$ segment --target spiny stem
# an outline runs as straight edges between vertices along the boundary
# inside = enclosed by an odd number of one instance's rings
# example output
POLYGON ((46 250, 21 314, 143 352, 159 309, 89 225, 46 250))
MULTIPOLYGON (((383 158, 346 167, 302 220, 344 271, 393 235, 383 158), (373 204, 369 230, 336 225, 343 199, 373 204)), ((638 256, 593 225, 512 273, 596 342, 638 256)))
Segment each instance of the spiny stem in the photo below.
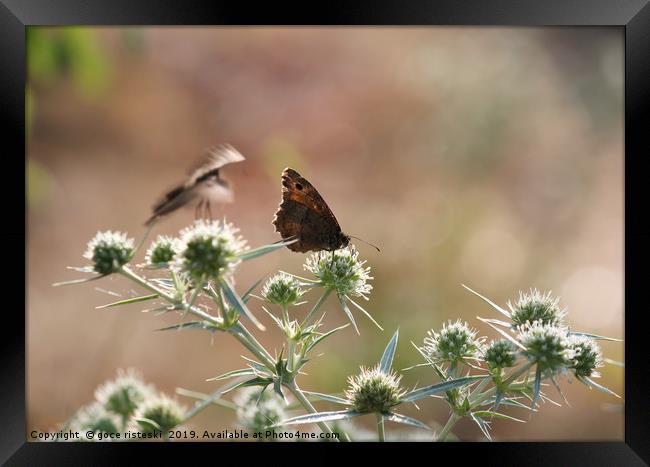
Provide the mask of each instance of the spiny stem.
POLYGON ((184 424, 209 405, 213 404, 232 409, 237 409, 236 405, 230 402, 218 398, 214 398, 210 395, 186 390, 177 390, 178 394, 194 397, 199 399, 191 410, 187 412, 181 424, 184 424))
POLYGON ((196 285, 196 286, 192 293, 188 302, 188 304, 187 308, 189 309, 193 307, 198 297, 198 296, 201 291, 203 287, 203 283, 201 282, 197 284, 196 285))
POLYGON ((376 415, 377 420, 377 424, 378 438, 379 442, 385 442, 385 433, 384 420, 382 414, 378 413, 376 415))
POLYGON ((287 326, 289 322, 288 307, 287 305, 282 305, 282 313, 285 326, 287 326))
MULTIPOLYGON (((292 393, 305 409, 306 410, 311 413, 317 413, 317 410, 313 406, 294 381, 285 385, 292 393)), ((323 422, 319 422, 318 425, 323 433, 333 433, 331 429, 327 423, 323 422)), ((338 438, 333 438, 334 440, 339 441, 338 438)))
MULTIPOLYGON (((462 417, 454 412, 452 412, 442 431, 436 436, 436 441, 444 441, 454 426, 462 417)), ((528 371, 533 364, 532 362, 529 362, 523 366, 512 374, 503 382, 502 387, 505 392, 519 376, 528 371)), ((470 411, 479 406, 486 400, 495 395, 497 391, 497 387, 496 386, 477 396, 475 400, 470 402, 470 411)))
POLYGON ((315 314, 324 302, 331 292, 331 289, 327 288, 324 292, 317 302, 316 302, 303 321, 300 328, 304 329, 305 327, 311 320, 315 314))
MULTIPOLYGON (((528 371, 533 364, 532 362, 529 362, 523 366, 508 377, 501 385, 504 390, 508 389, 516 379, 524 373, 528 371)), ((495 395, 497 391, 497 387, 492 387, 492 388, 477 396, 477 397, 474 401, 470 401, 472 409, 478 406, 486 400, 495 395)))
POLYGON ((124 276, 137 283, 144 288, 157 294, 162 298, 172 304, 177 306, 181 306, 191 313, 214 324, 222 325, 224 321, 217 317, 212 316, 199 308, 193 306, 189 306, 163 290, 147 281, 125 266, 121 268, 120 273, 124 276))
MULTIPOLYGON (((120 270, 121 274, 139 284, 144 288, 156 293, 162 298, 172 304, 183 307, 190 313, 194 315, 219 326, 223 325, 223 319, 212 316, 199 308, 193 306, 189 306, 178 300, 173 296, 150 283, 132 271, 128 267, 124 267, 120 270)), ((273 360, 265 349, 261 345, 239 321, 230 328, 227 331, 258 358, 261 360, 264 365, 272 371, 275 371, 273 360)))
MULTIPOLYGON (((224 323, 222 319, 213 316, 196 307, 186 305, 178 300, 173 296, 150 283, 132 271, 127 267, 123 267, 119 272, 124 276, 137 283, 144 288, 159 295, 162 298, 170 303, 178 306, 182 306, 190 313, 214 324, 221 326, 224 323)), ((273 373, 275 373, 275 366, 272 358, 264 348, 245 327, 241 322, 237 322, 226 331, 233 336, 264 364, 273 373)), ((283 384, 289 389, 308 412, 313 413, 317 413, 317 411, 305 396, 295 382, 295 381, 283 384)), ((324 433, 332 433, 331 429, 324 421, 317 424, 324 433)), ((319 301, 321 303, 327 297, 327 291, 319 301)), ((316 305, 313 310, 314 314, 318 307, 316 305)))
POLYGON ((439 442, 444 441, 454 426, 461 417, 454 412, 453 411, 447 422, 440 433, 436 437, 435 441, 439 442))
POLYGON ((264 364, 275 372, 275 365, 273 359, 263 346, 262 346, 248 330, 239 320, 228 330, 234 330, 240 334, 249 344, 256 348, 256 352, 261 354, 257 356, 262 360, 264 364))
POLYGON ((288 339, 288 346, 287 365, 287 369, 289 372, 293 372, 294 362, 295 347, 295 343, 292 339, 288 339))

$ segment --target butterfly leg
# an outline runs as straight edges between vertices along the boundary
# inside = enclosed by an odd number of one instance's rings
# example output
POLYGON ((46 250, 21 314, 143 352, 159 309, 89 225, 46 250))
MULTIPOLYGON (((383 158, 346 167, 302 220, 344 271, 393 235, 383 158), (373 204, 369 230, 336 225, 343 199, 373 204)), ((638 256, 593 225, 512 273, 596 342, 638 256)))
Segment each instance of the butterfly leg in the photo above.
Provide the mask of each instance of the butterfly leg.
POLYGON ((210 221, 212 221, 213 220, 211 208, 210 204, 210 200, 209 199, 206 203, 207 216, 210 221))
POLYGON ((332 252, 330 266, 330 270, 333 269, 335 256, 335 252, 333 249, 332 252))

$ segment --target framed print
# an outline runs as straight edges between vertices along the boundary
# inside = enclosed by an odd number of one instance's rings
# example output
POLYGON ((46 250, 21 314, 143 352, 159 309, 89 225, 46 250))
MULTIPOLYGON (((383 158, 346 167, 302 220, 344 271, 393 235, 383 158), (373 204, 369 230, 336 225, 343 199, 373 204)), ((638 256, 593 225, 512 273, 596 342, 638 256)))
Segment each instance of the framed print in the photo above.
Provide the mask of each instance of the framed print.
MULTIPOLYGON (((6 378, 2 459, 10 465, 78 461, 113 464, 138 449, 245 449, 319 450, 356 449, 445 450, 471 460, 512 465, 644 465, 648 462, 647 381, 642 313, 648 233, 643 194, 647 146, 650 7, 645 0, 613 2, 414 2, 405 7, 394 2, 323 5, 320 11, 198 2, 176 8, 166 3, 4 1, 2 8, 3 97, 6 134, 24 156, 24 179, 6 170, 5 200, 24 195, 24 223, 6 221, 6 244, 25 238, 24 317, 7 305, 3 360, 6 378)), ((15 259, 7 261, 7 298, 20 288, 15 259)))

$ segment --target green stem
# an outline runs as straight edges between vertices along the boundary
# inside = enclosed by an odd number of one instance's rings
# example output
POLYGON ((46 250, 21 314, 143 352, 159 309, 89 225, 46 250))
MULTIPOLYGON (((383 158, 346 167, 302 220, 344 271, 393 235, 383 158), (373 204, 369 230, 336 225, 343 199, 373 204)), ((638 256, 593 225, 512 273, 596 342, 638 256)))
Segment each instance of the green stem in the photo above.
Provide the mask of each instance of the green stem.
MULTIPOLYGON (((182 306, 190 313, 194 315, 219 326, 223 326, 223 320, 207 313, 199 308, 187 305, 178 300, 173 296, 150 283, 126 267, 122 267, 121 274, 132 280, 140 285, 144 288, 156 293, 162 298, 173 304, 182 306)), ((261 345, 239 321, 227 330, 234 337, 252 353, 261 360, 263 364, 273 372, 275 368, 273 360, 265 349, 261 345)))
POLYGON ((216 298, 218 306, 219 306, 222 312, 225 315, 228 311, 227 307, 226 307, 222 292, 220 287, 210 287, 211 292, 213 293, 216 298))
MULTIPOLYGON (((150 283, 126 267, 123 267, 120 272, 126 277, 137 283, 144 288, 152 292, 157 294, 162 298, 175 305, 181 305, 190 313, 219 326, 223 325, 223 320, 213 316, 196 307, 185 305, 173 296, 150 283)), ((273 359, 264 348, 244 326, 240 321, 231 326, 227 331, 263 363, 273 374, 276 371, 273 359)), ((305 396, 295 382, 295 380, 285 384, 308 413, 317 413, 317 411, 305 396)), ((331 429, 324 421, 317 424, 324 433, 332 433, 331 429)), ((320 302, 324 301, 328 293, 327 291, 319 301, 320 302)), ((193 416, 196 414, 189 412, 193 416)))
POLYGON ((182 307, 192 314, 219 326, 223 325, 223 320, 217 317, 212 316, 201 309, 193 306, 189 306, 163 290, 150 283, 126 267, 123 267, 120 272, 121 274, 137 283, 144 288, 159 295, 162 298, 172 304, 182 307))
POLYGON ((238 409, 236 405, 228 401, 223 400, 219 398, 215 398, 211 395, 185 390, 177 390, 177 393, 183 395, 199 399, 193 408, 187 412, 181 424, 184 424, 209 405, 214 404, 234 410, 238 409))
POLYGON ((201 291, 203 287, 203 282, 196 284, 196 286, 192 293, 188 302, 188 306, 187 307, 188 309, 193 307, 197 299, 199 294, 201 291))
POLYGON ((258 349, 258 351, 264 355, 264 360, 268 361, 275 369, 275 364, 273 358, 248 330, 241 321, 239 321, 233 325, 232 328, 237 330, 250 342, 258 349))
MULTIPOLYGON (((317 413, 317 410, 313 406, 294 381, 293 382, 285 384, 285 385, 292 393, 305 409, 310 413, 317 413)), ((318 425, 323 433, 333 433, 331 429, 327 423, 323 422, 319 422, 318 425)), ((332 438, 337 441, 337 438, 332 438)))
POLYGON ((313 317, 318 310, 324 302, 331 292, 331 289, 327 288, 324 292, 317 302, 316 302, 303 321, 301 325, 301 329, 304 329, 305 327, 313 317))
POLYGON ((294 366, 294 359, 295 347, 295 343, 292 339, 288 339, 288 345, 287 366, 287 370, 292 373, 294 366))
POLYGON ((285 326, 288 326, 289 321, 288 308, 286 305, 282 305, 282 313, 285 326))
POLYGON ((185 284, 179 279, 178 275, 174 269, 171 269, 172 280, 173 280, 175 290, 181 295, 183 294, 185 289, 185 284))
MULTIPOLYGON (((503 382, 501 386, 506 390, 513 384, 516 379, 524 373, 527 372, 534 363, 533 362, 529 362, 512 374, 503 382)), ((497 387, 492 387, 492 388, 477 396, 476 400, 470 401, 472 409, 478 406, 486 400, 495 395, 497 391, 497 387)))
MULTIPOLYGON (((453 412, 440 433, 436 438, 436 441, 444 441, 454 426, 463 417, 453 412)), ((496 386, 492 388, 477 396, 477 397, 474 401, 470 401, 470 411, 479 406, 486 400, 495 395, 497 391, 497 387, 496 386)), ((529 362, 511 375, 503 382, 502 386, 506 392, 508 388, 517 378, 530 369, 533 363, 529 362)))
POLYGON ((276 371, 274 362, 272 358, 262 346, 243 325, 239 320, 226 331, 234 337, 252 353, 273 373, 276 371))
POLYGON ((382 414, 378 413, 376 415, 377 419, 377 423, 378 439, 379 442, 385 442, 385 433, 384 420, 382 414))
POLYGON ((454 412, 453 411, 447 422, 440 433, 437 436, 435 440, 439 442, 445 441, 446 437, 447 437, 451 430, 460 419, 461 417, 454 412))

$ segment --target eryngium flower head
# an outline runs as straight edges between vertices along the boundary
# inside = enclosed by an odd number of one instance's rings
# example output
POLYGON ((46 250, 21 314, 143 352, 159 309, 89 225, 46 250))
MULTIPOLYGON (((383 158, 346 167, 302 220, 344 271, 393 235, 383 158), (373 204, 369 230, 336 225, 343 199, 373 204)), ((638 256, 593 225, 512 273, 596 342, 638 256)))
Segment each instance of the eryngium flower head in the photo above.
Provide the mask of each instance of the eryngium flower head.
POLYGON ((284 306, 295 304, 305 292, 300 286, 299 282, 293 277, 285 273, 280 272, 269 279, 265 284, 262 290, 262 295, 265 300, 273 304, 284 306))
POLYGON ((559 307, 559 298, 551 296, 551 292, 542 293, 536 289, 531 289, 529 293, 524 293, 520 291, 518 300, 514 304, 508 301, 508 306, 511 311, 511 319, 517 327, 538 322, 542 324, 559 325, 566 314, 566 310, 559 307))
POLYGON ((539 322, 523 326, 517 337, 518 341, 526 348, 525 353, 529 360, 535 362, 542 371, 549 370, 554 372, 565 367, 570 366, 573 353, 570 347, 570 342, 566 328, 549 324, 543 324, 539 322))
POLYGON ((237 407, 237 418, 239 423, 244 427, 255 432, 264 430, 273 425, 286 418, 286 413, 283 406, 283 401, 272 391, 268 389, 262 390, 258 387, 250 387, 241 390, 235 400, 237 407))
POLYGON ((101 274, 109 274, 119 271, 122 266, 129 262, 133 253, 134 244, 133 239, 127 237, 126 233, 118 232, 107 231, 103 232, 98 232, 93 239, 89 241, 86 251, 83 256, 93 262, 93 267, 95 271, 101 274))
POLYGON ((516 361, 516 348, 510 341, 504 339, 496 341, 492 341, 485 350, 484 355, 484 359, 490 369, 497 369, 511 367, 515 365, 516 361))
POLYGON ((384 413, 390 410, 394 406, 400 403, 402 396, 406 393, 400 386, 401 377, 393 373, 384 373, 380 371, 379 365, 370 369, 361 367, 360 374, 348 377, 348 382, 349 386, 345 393, 347 399, 351 402, 354 409, 361 413, 368 413, 373 412, 384 413))
POLYGON ((231 224, 214 221, 197 220, 193 225, 181 231, 175 262, 178 269, 187 273, 193 279, 197 281, 203 281, 217 278, 225 274, 229 274, 240 261, 237 256, 246 248, 246 242, 238 234, 239 230, 231 224))
POLYGON ((118 376, 115 380, 105 382, 96 389, 95 396, 98 402, 107 410, 126 418, 130 417, 145 399, 150 397, 154 394, 154 390, 152 386, 146 384, 135 370, 131 369, 126 371, 119 369, 118 376))
POLYGON ((136 410, 133 417, 136 423, 136 429, 143 433, 151 433, 155 431, 161 431, 165 433, 183 422, 185 409, 176 401, 163 394, 159 394, 146 399, 136 410), (155 427, 146 421, 152 421, 159 427, 155 427))
POLYGON ((578 378, 594 376, 598 376, 596 369, 602 366, 602 355, 600 347, 594 339, 584 336, 571 336, 570 341, 570 347, 573 353, 571 363, 571 367, 578 378))
POLYGON ((176 239, 163 235, 159 235, 152 243, 145 256, 145 260, 148 265, 153 266, 169 263, 172 261, 175 255, 176 239))
POLYGON ((425 337, 423 350, 433 361, 454 363, 469 358, 478 358, 480 354, 483 338, 476 338, 477 331, 472 329, 464 322, 458 321, 445 323, 439 333, 432 330, 428 331, 428 337, 425 337))
POLYGON ((70 424, 70 429, 77 432, 84 433, 87 431, 106 433, 117 433, 121 424, 118 416, 107 411, 101 403, 96 402, 78 410, 70 424))
POLYGON ((331 289, 341 296, 350 295, 366 298, 372 289, 372 285, 367 283, 368 280, 373 279, 370 275, 370 267, 363 267, 366 261, 359 261, 358 253, 353 247, 337 250, 331 253, 315 253, 309 256, 304 265, 304 269, 314 274, 319 280, 319 285, 331 289))

